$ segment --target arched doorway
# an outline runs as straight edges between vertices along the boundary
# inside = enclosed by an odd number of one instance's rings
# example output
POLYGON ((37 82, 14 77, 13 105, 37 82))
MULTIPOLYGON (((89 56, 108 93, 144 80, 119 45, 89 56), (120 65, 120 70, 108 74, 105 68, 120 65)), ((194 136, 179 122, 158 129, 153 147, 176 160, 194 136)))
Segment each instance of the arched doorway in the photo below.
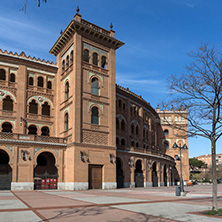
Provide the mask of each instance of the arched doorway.
POLYGON ((47 189, 52 189, 57 187, 58 171, 57 167, 55 165, 55 158, 53 154, 49 152, 43 152, 39 154, 37 158, 37 165, 34 169, 34 180, 35 184, 34 189, 42 189, 40 188, 47 189), (54 182, 56 182, 56 186, 55 187, 51 186, 54 182), (43 185, 45 185, 46 186, 40 186, 43 185), (50 183, 53 182, 52 184, 50 183), (40 184, 38 183, 41 183, 41 185, 40 184))
POLYGON ((122 163, 121 159, 117 157, 116 160, 116 174, 117 188, 123 188, 124 186, 124 176, 122 167, 122 163))
POLYGON ((154 162, 152 168, 152 183, 153 187, 158 187, 158 181, 157 171, 156 167, 157 169, 156 162, 154 162))
POLYGON ((12 174, 12 170, 9 164, 9 158, 8 154, 4 151, 0 149, 0 190, 10 190, 11 188, 12 174))
POLYGON ((135 182, 135 187, 144 187, 144 178, 142 168, 142 164, 141 160, 137 160, 136 162, 136 166, 134 174, 135 182))
POLYGON ((164 176, 164 186, 167 186, 167 174, 166 165, 164 165, 164 171, 163 174, 164 172, 163 178, 164 176))

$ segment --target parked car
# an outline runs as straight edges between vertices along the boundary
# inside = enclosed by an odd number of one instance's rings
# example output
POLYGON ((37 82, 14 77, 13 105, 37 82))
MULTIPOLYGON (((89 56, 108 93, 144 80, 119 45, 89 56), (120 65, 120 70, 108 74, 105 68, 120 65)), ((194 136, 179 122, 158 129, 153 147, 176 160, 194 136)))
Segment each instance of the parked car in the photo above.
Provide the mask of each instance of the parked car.
POLYGON ((222 183, 222 179, 217 179, 217 183, 222 183))

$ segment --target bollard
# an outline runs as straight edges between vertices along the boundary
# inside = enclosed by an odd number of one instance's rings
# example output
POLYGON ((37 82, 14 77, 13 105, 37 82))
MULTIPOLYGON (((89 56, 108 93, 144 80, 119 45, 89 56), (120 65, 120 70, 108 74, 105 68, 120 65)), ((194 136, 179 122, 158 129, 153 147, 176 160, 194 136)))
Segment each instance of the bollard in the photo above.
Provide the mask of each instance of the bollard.
POLYGON ((180 186, 176 186, 176 196, 180 196, 181 194, 180 190, 180 186))

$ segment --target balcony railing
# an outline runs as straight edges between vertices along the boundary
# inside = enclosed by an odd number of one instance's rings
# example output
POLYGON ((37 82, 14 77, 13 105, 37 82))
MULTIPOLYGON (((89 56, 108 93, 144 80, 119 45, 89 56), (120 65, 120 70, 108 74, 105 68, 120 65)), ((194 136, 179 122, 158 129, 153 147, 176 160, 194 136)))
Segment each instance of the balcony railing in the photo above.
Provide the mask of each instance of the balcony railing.
POLYGON ((43 136, 34 135, 24 134, 10 133, 0 132, 0 140, 10 140, 23 141, 38 142, 49 143, 66 144, 66 139, 57 137, 43 136))

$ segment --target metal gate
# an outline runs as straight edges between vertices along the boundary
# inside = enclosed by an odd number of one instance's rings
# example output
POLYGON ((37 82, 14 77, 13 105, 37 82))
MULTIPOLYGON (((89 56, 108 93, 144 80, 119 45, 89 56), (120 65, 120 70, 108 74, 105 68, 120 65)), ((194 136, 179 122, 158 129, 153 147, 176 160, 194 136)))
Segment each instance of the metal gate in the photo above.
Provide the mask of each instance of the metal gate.
POLYGON ((158 187, 158 177, 153 175, 152 177, 153 187, 158 187))
POLYGON ((135 173, 135 187, 144 187, 144 178, 143 173, 135 173))
POLYGON ((4 173, 0 172, 0 190, 10 190, 11 188, 12 173, 11 172, 9 173, 4 173))

